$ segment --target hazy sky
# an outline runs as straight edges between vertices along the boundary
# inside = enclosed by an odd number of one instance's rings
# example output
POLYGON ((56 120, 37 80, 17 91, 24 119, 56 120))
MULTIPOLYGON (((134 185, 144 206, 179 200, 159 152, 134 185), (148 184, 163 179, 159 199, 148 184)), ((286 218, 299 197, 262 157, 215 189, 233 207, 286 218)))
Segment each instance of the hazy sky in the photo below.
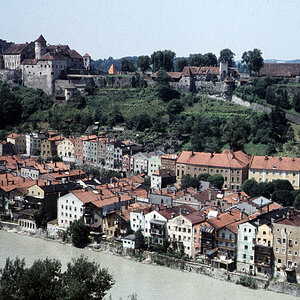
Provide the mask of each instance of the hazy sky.
POLYGON ((243 52, 257 47, 262 50, 264 58, 293 59, 300 58, 300 0, 162 0, 28 0, 0 0, 0 38, 19 43, 34 41, 42 33, 49 44, 68 44, 71 49, 75 49, 82 55, 88 52, 94 59, 111 57, 118 58, 125 56, 142 55, 150 55, 156 50, 172 49, 178 56, 187 56, 191 53, 201 53, 212 52, 219 56, 220 49, 229 48, 236 54, 235 60, 240 59, 243 52))

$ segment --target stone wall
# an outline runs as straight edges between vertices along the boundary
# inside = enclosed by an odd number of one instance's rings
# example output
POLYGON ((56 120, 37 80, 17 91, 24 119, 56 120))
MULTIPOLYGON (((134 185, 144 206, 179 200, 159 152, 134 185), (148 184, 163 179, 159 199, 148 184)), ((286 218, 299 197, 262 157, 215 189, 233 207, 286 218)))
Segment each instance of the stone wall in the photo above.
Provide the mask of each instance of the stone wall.
POLYGON ((53 94, 52 93, 54 89, 54 85, 53 87, 54 82, 45 74, 46 75, 39 75, 24 74, 23 77, 23 82, 25 86, 33 88, 38 88, 42 89, 45 93, 49 94, 53 94))
POLYGON ((6 81, 10 83, 16 83, 20 81, 22 76, 21 77, 21 72, 22 71, 18 70, 0 69, 0 81, 6 81))
MULTIPOLYGON (((251 103, 235 95, 233 95, 231 101, 232 102, 249 108, 255 110, 266 113, 270 113, 271 111, 271 107, 262 105, 254 102, 251 103)), ((288 121, 298 124, 300 124, 300 118, 292 114, 286 113, 286 117, 288 121)))
POLYGON ((215 82, 216 83, 210 81, 198 80, 199 81, 195 81, 195 87, 197 92, 205 93, 210 94, 222 94, 226 92, 226 84, 223 82, 219 82, 221 81, 215 82))

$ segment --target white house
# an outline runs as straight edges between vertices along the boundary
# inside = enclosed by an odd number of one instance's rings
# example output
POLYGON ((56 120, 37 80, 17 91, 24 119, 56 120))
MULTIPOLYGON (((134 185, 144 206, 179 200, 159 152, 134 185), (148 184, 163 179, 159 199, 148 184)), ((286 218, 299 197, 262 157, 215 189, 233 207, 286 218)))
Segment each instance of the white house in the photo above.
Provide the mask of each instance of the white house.
POLYGON ((167 219, 158 212, 160 211, 153 210, 145 215, 145 225, 144 236, 147 237, 152 237, 152 242, 160 244, 163 244, 163 240, 168 237, 167 236, 167 230, 166 225, 167 219))
POLYGON ((57 216, 58 222, 58 226, 66 228, 75 220, 79 220, 83 215, 83 204, 88 202, 95 201, 99 199, 99 195, 95 194, 91 191, 79 190, 74 190, 58 199, 57 216))

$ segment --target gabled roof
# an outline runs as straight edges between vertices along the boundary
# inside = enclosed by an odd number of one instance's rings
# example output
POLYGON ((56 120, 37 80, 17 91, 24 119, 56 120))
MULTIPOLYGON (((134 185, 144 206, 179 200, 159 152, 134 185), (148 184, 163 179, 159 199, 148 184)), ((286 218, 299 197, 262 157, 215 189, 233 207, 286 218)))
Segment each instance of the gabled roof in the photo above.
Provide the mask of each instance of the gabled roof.
POLYGON ((272 170, 293 171, 300 171, 300 158, 284 157, 261 156, 253 156, 251 160, 249 168, 252 169, 272 170))
POLYGON ((21 135, 16 133, 12 133, 8 135, 7 138, 15 139, 20 137, 21 135))
POLYGON ((90 56, 87 52, 86 55, 85 53, 83 57, 90 57, 90 56))

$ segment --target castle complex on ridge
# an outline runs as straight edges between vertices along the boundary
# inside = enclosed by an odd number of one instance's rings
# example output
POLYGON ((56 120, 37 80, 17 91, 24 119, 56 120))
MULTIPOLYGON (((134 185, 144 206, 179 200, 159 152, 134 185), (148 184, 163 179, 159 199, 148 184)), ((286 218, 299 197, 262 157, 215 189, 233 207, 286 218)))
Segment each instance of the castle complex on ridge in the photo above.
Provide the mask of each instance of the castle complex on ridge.
POLYGON ((75 50, 71 50, 68 45, 47 45, 45 38, 41 34, 38 39, 31 43, 19 44, 10 43, 10 45, 5 49, 5 41, 1 40, 3 45, 3 53, 0 52, 0 69, 9 70, 16 70, 17 75, 21 76, 22 83, 26 86, 34 88, 41 88, 46 94, 53 94, 55 90, 55 81, 59 79, 66 79, 69 71, 74 69, 77 70, 90 70, 91 66, 91 57, 86 53, 83 57, 75 50))

